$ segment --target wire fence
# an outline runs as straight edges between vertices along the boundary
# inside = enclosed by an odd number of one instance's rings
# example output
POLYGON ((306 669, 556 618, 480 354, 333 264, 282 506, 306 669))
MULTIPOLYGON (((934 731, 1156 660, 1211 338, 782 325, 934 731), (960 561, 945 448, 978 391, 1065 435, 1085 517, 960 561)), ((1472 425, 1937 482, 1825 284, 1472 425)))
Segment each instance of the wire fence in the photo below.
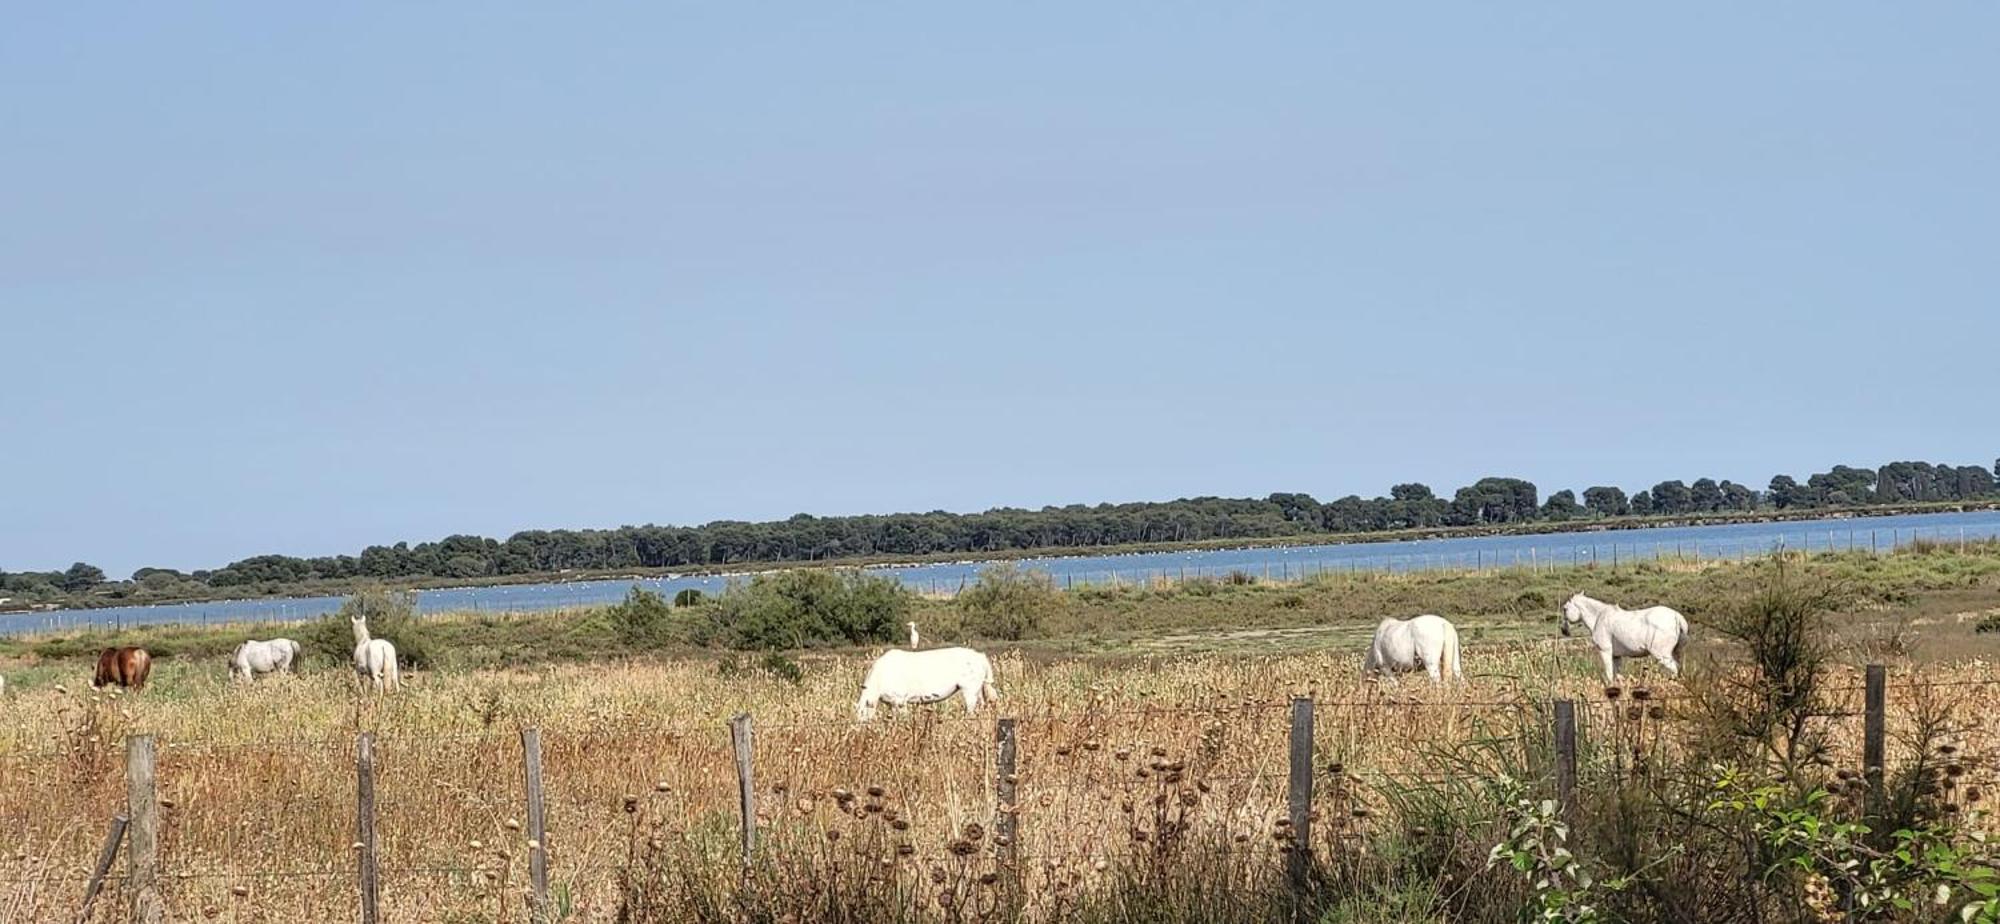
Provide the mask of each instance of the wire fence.
MULTIPOLYGON (((1412 789, 1486 786, 1504 772, 1543 792, 1646 773, 1698 713, 1695 700, 1626 687, 1618 697, 1571 704, 1568 746, 1556 702, 1532 699, 1251 701, 1198 708, 1037 709, 999 719, 920 715, 869 724, 749 721, 744 743, 713 722, 581 728, 538 736, 534 774, 522 737, 513 732, 426 736, 389 731, 370 736, 372 809, 360 806, 355 737, 158 741, 147 788, 136 790, 120 745, 0 753, 0 830, 20 833, 11 852, 0 847, 0 920, 53 920, 73 916, 112 816, 157 812, 158 846, 141 856, 130 837, 121 862, 107 869, 94 920, 122 920, 138 888, 158 889, 170 908, 313 919, 350 916, 371 876, 383 903, 405 920, 554 900, 593 915, 618 905, 635 876, 703 862, 695 878, 739 875, 745 831, 757 842, 749 857, 819 861, 860 854, 910 868, 1066 868, 1095 872, 1158 849, 1162 839, 1247 863, 1281 864, 1302 841, 1328 850, 1409 827, 1397 807, 1412 789)), ((1858 768, 1871 747, 1898 762, 1918 704, 1932 698, 1988 703, 2000 680, 1948 682, 1843 686, 1825 690, 1822 714, 1836 766, 1858 768)), ((1958 745, 1977 756, 1960 787, 1999 786, 2000 746, 1990 729, 1958 745)))

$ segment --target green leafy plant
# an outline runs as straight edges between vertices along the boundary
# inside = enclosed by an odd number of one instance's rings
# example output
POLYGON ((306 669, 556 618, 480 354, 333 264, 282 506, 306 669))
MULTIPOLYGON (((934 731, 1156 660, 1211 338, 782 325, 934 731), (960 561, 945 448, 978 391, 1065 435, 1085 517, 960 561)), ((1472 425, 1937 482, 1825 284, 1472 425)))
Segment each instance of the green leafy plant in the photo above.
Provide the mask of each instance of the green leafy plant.
POLYGON ((672 618, 672 609, 659 594, 634 585, 621 603, 607 608, 605 612, 606 620, 620 641, 628 645, 656 644, 666 637, 672 618))
POLYGON ((746 585, 734 586, 707 609, 708 620, 701 640, 741 649, 782 650, 825 645, 878 643, 896 640, 911 607, 911 594, 894 578, 855 571, 834 571, 814 569, 759 575, 746 585))
POLYGON ((1002 563, 983 568, 974 584, 959 593, 956 600, 965 629, 980 636, 1011 641, 1017 641, 1040 633, 1044 624, 1067 605, 1048 574, 1023 568, 1013 563, 1002 563))
POLYGON ((399 661, 405 666, 421 669, 437 666, 431 631, 418 618, 414 592, 367 587, 348 597, 338 611, 307 624, 300 631, 300 640, 307 651, 319 653, 338 665, 350 665, 355 646, 351 618, 356 615, 365 617, 371 637, 389 640, 395 647, 399 661))
POLYGON ((1839 818, 1834 796, 1820 788, 1798 797, 1779 785, 1755 781, 1730 768, 1717 770, 1716 797, 1712 807, 1741 816, 1772 854, 1767 876, 1789 874, 1802 879, 1807 901, 1831 912, 1836 902, 1847 905, 1850 920, 1950 919, 1975 924, 2000 924, 2000 856, 1981 832, 1962 832, 1948 825, 1928 824, 1893 831, 1884 850, 1870 845, 1872 830, 1866 822, 1839 818))
POLYGON ((1531 903, 1523 912, 1522 920, 1552 924, 1591 924, 1607 920, 1598 900, 1603 893, 1622 890, 1626 883, 1624 879, 1600 879, 1569 849, 1570 827, 1563 819, 1556 800, 1530 798, 1525 785, 1509 777, 1498 781, 1508 803, 1505 811, 1510 824, 1505 838, 1491 848, 1487 861, 1488 869, 1507 866, 1526 878, 1533 889, 1531 903))

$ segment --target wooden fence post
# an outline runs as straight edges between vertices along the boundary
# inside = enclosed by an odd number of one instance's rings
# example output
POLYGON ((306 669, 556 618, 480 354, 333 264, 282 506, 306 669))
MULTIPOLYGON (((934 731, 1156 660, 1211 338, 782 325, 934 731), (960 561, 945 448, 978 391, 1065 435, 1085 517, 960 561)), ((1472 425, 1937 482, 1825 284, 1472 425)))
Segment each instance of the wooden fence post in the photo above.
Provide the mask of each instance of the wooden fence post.
POLYGON ((732 718, 729 724, 739 788, 739 805, 741 820, 741 854, 746 870, 751 861, 756 841, 755 796, 753 779, 751 715, 747 713, 741 713, 732 718))
POLYGON ((1311 867, 1311 810, 1313 794, 1314 702, 1310 697, 1299 696, 1292 699, 1289 741, 1289 771, 1287 797, 1288 819, 1292 841, 1287 866, 1288 877, 1298 913, 1303 914, 1311 867))
POLYGON ((116 857, 128 826, 129 817, 122 813, 114 816, 86 889, 75 924, 84 924, 88 921, 92 907, 101 890, 103 881, 116 857))
POLYGON ((520 733, 523 751, 524 785, 527 803, 526 812, 529 841, 529 871, 531 891, 531 920, 537 924, 544 924, 548 919, 548 875, 546 823, 539 732, 536 728, 523 728, 520 733))
POLYGON ((1864 740, 1863 768, 1873 808, 1880 805, 1884 775, 1886 733, 1886 670, 1882 664, 1868 664, 1865 675, 1864 740))
POLYGON ((357 737, 357 825, 356 832, 357 874, 359 889, 360 917, 362 924, 376 924, 379 920, 379 859, 377 853, 373 734, 363 731, 357 737))
POLYGON ((1018 853, 1017 748, 1016 720, 1012 718, 1001 718, 996 721, 995 738, 996 807, 995 828, 999 859, 1003 866, 1011 867, 1018 853))
POLYGON ((160 924, 165 918, 164 904, 158 888, 159 858, 158 847, 160 823, 156 782, 156 759, 155 738, 150 735, 137 735, 127 739, 127 786, 130 846, 128 887, 131 891, 131 920, 137 924, 160 924))
POLYGON ((1555 785, 1558 804, 1565 820, 1573 820, 1575 807, 1575 789, 1577 777, 1577 734, 1575 702, 1569 699, 1559 699, 1554 702, 1555 785))

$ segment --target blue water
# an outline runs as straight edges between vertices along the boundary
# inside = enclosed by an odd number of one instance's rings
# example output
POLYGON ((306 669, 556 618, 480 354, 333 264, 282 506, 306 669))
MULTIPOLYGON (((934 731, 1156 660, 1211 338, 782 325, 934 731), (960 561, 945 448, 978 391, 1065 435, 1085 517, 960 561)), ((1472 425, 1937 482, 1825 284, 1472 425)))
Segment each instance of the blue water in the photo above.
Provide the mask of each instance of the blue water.
MULTIPOLYGON (((1337 571, 1419 571, 1627 561, 1656 558, 1733 558, 1766 553, 1778 548, 1813 550, 1842 549, 1887 551, 1920 538, 1943 542, 2000 537, 2000 510, 1969 513, 1840 518, 1790 522, 1405 541, 1031 559, 1025 565, 1048 573, 1062 586, 1223 575, 1235 570, 1280 579, 1337 571)), ((300 621, 337 611, 343 597, 263 599, 0 615, 0 635, 130 625, 300 621)), ((716 594, 744 576, 672 576, 660 578, 585 581, 421 591, 416 600, 423 613, 463 611, 536 612, 617 602, 635 585, 669 596, 686 587, 716 594)), ((958 562, 870 568, 898 579, 919 592, 951 594, 974 578, 985 562, 958 562)))

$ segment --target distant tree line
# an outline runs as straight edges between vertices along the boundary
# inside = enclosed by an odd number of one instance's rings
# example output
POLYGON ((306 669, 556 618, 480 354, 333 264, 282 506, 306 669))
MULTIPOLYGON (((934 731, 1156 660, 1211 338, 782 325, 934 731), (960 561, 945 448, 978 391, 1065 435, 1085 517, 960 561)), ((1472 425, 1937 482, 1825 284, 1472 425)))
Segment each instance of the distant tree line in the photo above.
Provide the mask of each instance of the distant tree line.
POLYGON ((127 581, 108 581, 101 569, 80 562, 61 572, 0 573, 0 598, 12 598, 12 605, 101 595, 125 599, 181 599, 242 591, 267 592, 314 582, 413 579, 476 579, 580 570, 725 566, 753 562, 806 562, 874 556, 975 555, 1015 551, 1597 519, 1632 516, 1660 516, 1995 499, 2000 460, 1992 468, 1898 461, 1873 469, 1839 465, 1800 482, 1788 475, 1774 476, 1762 490, 1725 479, 1667 480, 1630 494, 1615 485, 1556 491, 1544 500, 1529 480, 1492 476, 1458 489, 1448 500, 1421 483, 1397 484, 1384 497, 1347 496, 1324 503, 1305 493, 1276 493, 1262 499, 1203 497, 1158 502, 995 509, 966 515, 942 512, 833 517, 802 514, 772 522, 719 521, 700 526, 631 526, 601 530, 528 530, 502 540, 458 534, 436 542, 370 546, 358 554, 307 558, 263 554, 216 569, 185 573, 163 568, 141 568, 127 581))

